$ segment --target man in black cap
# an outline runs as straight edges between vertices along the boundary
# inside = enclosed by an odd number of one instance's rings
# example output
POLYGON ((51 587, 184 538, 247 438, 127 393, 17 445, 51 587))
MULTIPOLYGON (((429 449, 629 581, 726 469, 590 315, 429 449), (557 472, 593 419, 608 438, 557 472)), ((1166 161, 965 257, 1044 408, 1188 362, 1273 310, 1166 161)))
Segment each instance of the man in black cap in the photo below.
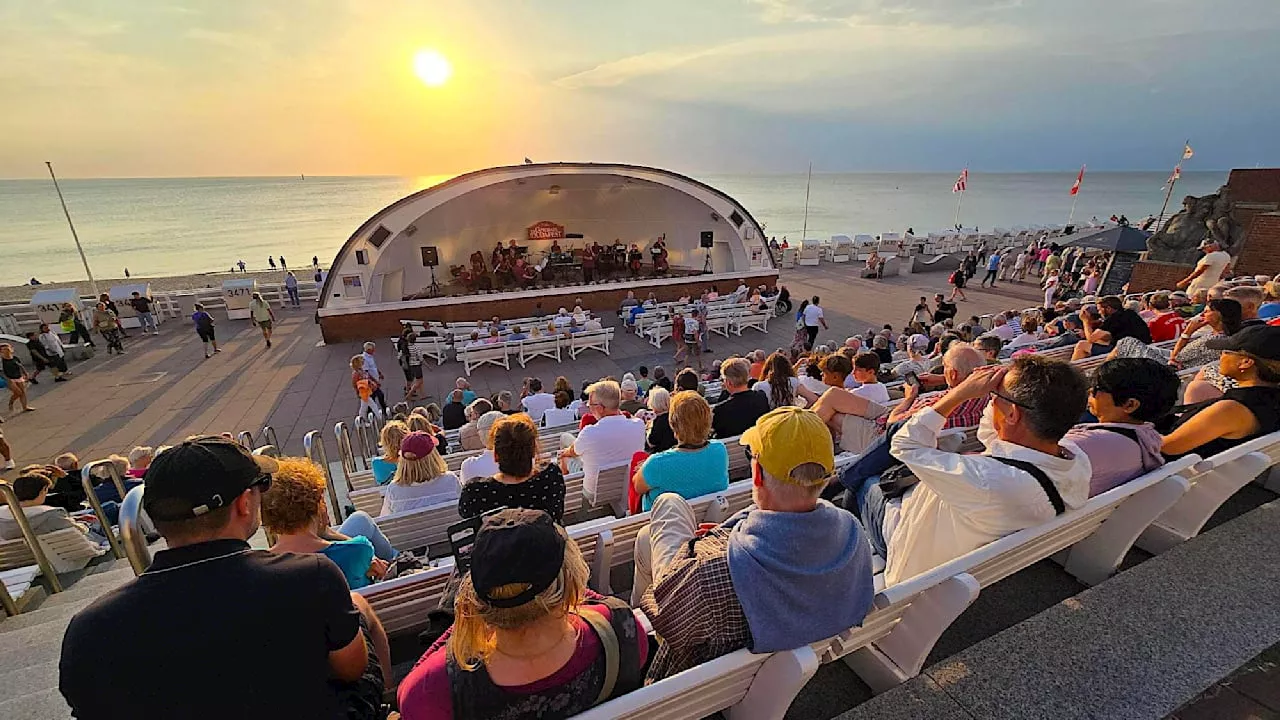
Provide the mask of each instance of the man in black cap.
POLYGON ((100 598, 73 618, 62 641, 59 688, 76 718, 264 718, 345 718, 344 703, 330 681, 351 682, 361 679, 370 665, 361 623, 362 613, 376 638, 383 634, 365 600, 351 593, 338 566, 321 554, 275 554, 251 548, 247 541, 259 529, 261 500, 279 466, 272 458, 252 455, 225 437, 193 437, 157 456, 147 471, 143 508, 169 544, 139 578, 100 598), (115 674, 102 665, 104 659, 129 671, 115 674))

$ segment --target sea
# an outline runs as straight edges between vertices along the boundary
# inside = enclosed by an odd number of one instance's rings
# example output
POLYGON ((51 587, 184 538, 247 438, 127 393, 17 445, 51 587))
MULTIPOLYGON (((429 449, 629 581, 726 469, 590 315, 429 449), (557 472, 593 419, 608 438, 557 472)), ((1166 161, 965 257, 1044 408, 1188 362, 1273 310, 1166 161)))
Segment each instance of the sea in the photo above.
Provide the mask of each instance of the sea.
MULTIPOLYGON (((95 277, 121 278, 126 268, 136 278, 226 271, 242 259, 251 270, 268 269, 268 258, 284 256, 291 267, 309 266, 314 256, 327 267, 344 241, 372 214, 403 196, 449 179, 449 175, 410 177, 265 177, 60 180, 66 204, 95 277)), ((806 173, 738 175, 686 173, 731 195, 765 226, 766 235, 796 239, 915 230, 917 235, 954 226, 959 196, 952 192, 955 173, 813 173, 809 183, 806 173)), ((35 277, 42 282, 77 280, 85 275, 52 181, 45 179, 0 180, 0 285, 16 285, 35 277)), ((1073 205, 1069 192, 1077 171, 1016 173, 971 173, 959 212, 961 225, 977 229, 1066 223, 1073 205)), ((1077 223, 1122 213, 1134 221, 1160 212, 1167 172, 1089 172, 1085 177, 1073 216, 1077 223)), ((1184 172, 1170 203, 1170 213, 1179 208, 1182 196, 1212 193, 1227 181, 1227 171, 1184 172)))

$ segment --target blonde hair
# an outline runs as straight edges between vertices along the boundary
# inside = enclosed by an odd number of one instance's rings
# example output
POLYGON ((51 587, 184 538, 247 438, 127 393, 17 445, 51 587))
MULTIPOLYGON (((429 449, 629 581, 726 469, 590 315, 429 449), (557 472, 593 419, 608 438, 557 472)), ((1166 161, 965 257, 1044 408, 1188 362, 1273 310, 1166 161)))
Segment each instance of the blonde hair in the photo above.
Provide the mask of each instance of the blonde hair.
POLYGON ((360 355, 354 355, 350 360, 350 367, 354 370, 358 370, 363 369, 363 357, 360 355))
POLYGON ((711 433, 711 410, 709 404, 698 392, 685 390, 677 393, 671 397, 669 409, 669 421, 673 432, 679 443, 689 445, 699 445, 707 441, 711 433))
MULTIPOLYGON (((431 433, 431 423, 428 418, 420 414, 412 413, 403 422, 406 426, 407 432, 424 432, 431 433)), ((398 442, 397 444, 397 457, 398 455, 398 442)))
POLYGON ((621 403, 621 392, 620 385, 612 380, 603 380, 592 384, 587 389, 588 396, 608 410, 618 410, 621 403))
MULTIPOLYGON (((564 560, 559 577, 547 588, 527 603, 514 608, 499 608, 490 606, 480 599, 476 593, 469 574, 462 578, 454 603, 455 616, 453 632, 448 642, 448 649, 460 667, 467 671, 473 671, 490 658, 496 647, 496 630, 519 628, 549 615, 563 617, 576 610, 583 601, 590 573, 577 544, 568 537, 564 529, 557 525, 557 530, 565 540, 564 560)), ((515 597, 529 588, 528 584, 509 584, 492 589, 491 595, 498 599, 515 597)))
POLYGON ((379 438, 384 450, 383 455, 387 460, 397 460, 399 456, 399 448, 401 443, 411 430, 405 421, 392 420, 386 423, 382 429, 379 438))
POLYGON ((435 448, 431 453, 424 458, 413 460, 403 457, 399 458, 392 482, 406 487, 429 482, 448 472, 448 467, 446 462, 435 448))
POLYGON ((137 467, 139 463, 144 461, 148 463, 154 458, 155 453, 152 447, 146 446, 135 446, 128 454, 127 458, 128 462, 131 467, 137 467))
POLYGON ((267 492, 262 495, 261 506, 262 524, 275 535, 286 535, 315 529, 316 521, 323 511, 326 486, 325 476, 318 466, 303 458, 279 458, 279 471, 272 475, 272 482, 267 492))

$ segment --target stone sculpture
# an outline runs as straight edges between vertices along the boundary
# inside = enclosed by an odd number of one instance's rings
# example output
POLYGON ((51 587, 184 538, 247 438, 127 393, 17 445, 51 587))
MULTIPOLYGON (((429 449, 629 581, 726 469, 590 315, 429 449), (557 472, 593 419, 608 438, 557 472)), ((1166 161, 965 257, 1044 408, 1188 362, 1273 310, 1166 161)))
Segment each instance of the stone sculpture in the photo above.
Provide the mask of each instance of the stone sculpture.
POLYGON ((1238 251, 1244 230, 1231 219, 1232 202, 1229 197, 1228 187, 1224 184, 1216 193, 1200 197, 1186 196, 1183 200, 1183 209, 1172 216, 1162 229, 1151 236, 1147 242, 1149 260, 1193 265, 1202 255, 1198 248, 1203 239, 1211 237, 1219 242, 1223 249, 1234 257, 1238 251))

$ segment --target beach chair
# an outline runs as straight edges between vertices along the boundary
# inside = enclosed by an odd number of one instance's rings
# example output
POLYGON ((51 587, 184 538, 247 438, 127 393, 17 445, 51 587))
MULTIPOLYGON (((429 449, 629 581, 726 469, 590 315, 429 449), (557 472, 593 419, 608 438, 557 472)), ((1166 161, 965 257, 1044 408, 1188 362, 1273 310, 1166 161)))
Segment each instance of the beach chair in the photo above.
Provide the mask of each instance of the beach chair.
MULTIPOLYGON (((76 528, 67 528, 50 533, 39 535, 37 539, 56 574, 63 574, 81 570, 93 560, 109 551, 108 547, 100 546, 88 539, 85 534, 76 528)), ((6 570, 37 565, 36 559, 25 539, 0 541, 0 570, 6 570)))

